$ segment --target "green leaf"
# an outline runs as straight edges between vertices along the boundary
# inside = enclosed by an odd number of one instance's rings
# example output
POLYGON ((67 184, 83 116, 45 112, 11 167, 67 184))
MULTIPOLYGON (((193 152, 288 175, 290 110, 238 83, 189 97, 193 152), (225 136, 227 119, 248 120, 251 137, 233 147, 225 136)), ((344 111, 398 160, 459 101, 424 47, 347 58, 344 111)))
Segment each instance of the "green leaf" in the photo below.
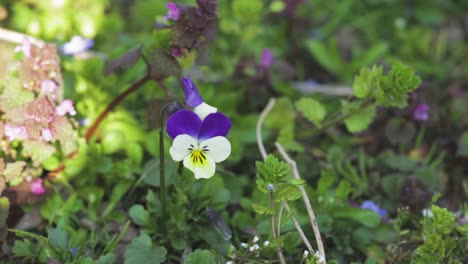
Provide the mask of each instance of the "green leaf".
POLYGON ((274 210, 272 210, 272 209, 262 205, 254 203, 252 203, 252 207, 255 212, 260 215, 265 214, 269 215, 274 214, 274 210))
MULTIPOLYGON (((7 197, 0 197, 0 230, 3 230, 1 229, 6 228, 6 220, 8 216, 10 205, 10 203, 7 197)), ((1 233, 0 235, 1 237, 1 233)))
POLYGON ((39 254, 40 249, 41 249, 40 245, 30 242, 32 241, 26 240, 16 240, 14 243, 12 250, 13 254, 18 257, 25 257, 36 258, 39 254))
POLYGON ((36 163, 40 163, 51 157, 55 152, 56 151, 55 147, 43 141, 36 141, 28 140, 23 142, 23 153, 25 156, 29 156, 36 163))
POLYGON ((342 114, 344 115, 352 113, 351 117, 346 118, 344 122, 347 128, 350 132, 355 133, 360 132, 368 128, 375 116, 376 110, 375 106, 368 106, 362 109, 359 109, 362 107, 360 102, 348 102, 344 100, 341 101, 342 107, 342 114))
POLYGON ((197 249, 197 250, 189 254, 186 259, 184 263, 185 264, 202 264, 200 263, 207 264, 216 264, 215 258, 211 252, 207 250, 203 250, 197 249))
POLYGON ((378 88, 376 95, 376 100, 378 104, 387 107, 396 107, 403 108, 407 106, 407 102, 408 94, 414 90, 418 87, 421 81, 419 77, 415 75, 413 70, 411 67, 407 66, 400 62, 397 62, 392 65, 391 71, 381 78, 380 77, 378 88))
POLYGON ((376 67, 375 65, 371 68, 365 67, 361 69, 360 74, 355 77, 353 85, 353 91, 355 96, 362 99, 371 97, 374 95, 374 91, 378 88, 379 83, 379 79, 382 75, 382 67, 376 67))
POLYGON ((395 169, 401 171, 405 171, 407 172, 412 171, 417 168, 418 165, 417 162, 405 156, 401 155, 389 155, 391 156, 385 158, 385 164, 389 166, 390 168, 395 169))
POLYGON ((457 154, 464 156, 468 156, 468 132, 464 132, 460 138, 458 142, 458 147, 457 154))
POLYGON ((97 264, 112 264, 116 262, 117 258, 115 254, 113 253, 108 253, 108 254, 100 256, 96 263, 97 264))
POLYGON ((54 248, 66 251, 68 250, 68 246, 69 236, 67 232, 61 229, 55 228, 49 228, 48 231, 48 236, 49 242, 54 248))
POLYGON ((277 184, 274 192, 275 196, 274 197, 276 202, 279 202, 284 200, 289 201, 293 201, 298 199, 301 197, 301 193, 299 189, 299 188, 294 185, 287 183, 279 183, 281 184, 277 184))
POLYGON ((296 108, 296 109, 302 113, 304 117, 313 123, 318 127, 321 127, 321 123, 324 118, 326 114, 326 110, 324 106, 318 101, 312 98, 302 98, 295 102, 296 108))
POLYGON ((249 23, 249 24, 254 20, 258 20, 261 18, 261 14, 264 9, 262 1, 240 0, 235 0, 233 1, 232 2, 232 11, 235 17, 236 16, 242 22, 249 23))
POLYGON ((340 198, 344 200, 347 200, 349 195, 351 192, 351 185, 348 181, 344 180, 342 181, 341 181, 336 190, 336 197, 340 198))
POLYGON ((337 218, 342 218, 351 219, 364 225, 368 227, 374 227, 376 226, 380 223, 381 219, 380 215, 374 211, 357 208, 347 207, 349 208, 342 208, 338 209, 334 212, 334 216, 337 218))
POLYGON ((274 13, 278 13, 283 11, 284 10, 286 6, 284 2, 285 1, 279 0, 275 0, 272 2, 271 3, 269 7, 269 10, 274 13))
POLYGON ((153 247, 151 239, 147 234, 142 234, 138 237, 133 239, 126 251, 124 255, 124 264, 135 264, 148 263, 148 259, 152 261, 150 262, 155 264, 162 263, 166 260, 167 251, 163 246, 153 247))
POLYGON ((150 225, 151 218, 149 213, 144 208, 142 205, 137 204, 132 206, 129 211, 129 214, 134 223, 141 226, 146 226, 150 225))
POLYGON ((310 40, 306 42, 306 47, 309 51, 320 64, 322 66, 332 73, 336 74, 340 73, 340 68, 344 63, 341 58, 338 50, 336 38, 330 40, 330 41, 327 45, 317 40, 310 40))
POLYGON ((285 177, 289 174, 290 170, 290 166, 286 163, 278 160, 275 156, 269 155, 263 162, 259 161, 256 162, 257 172, 257 184, 260 190, 267 193, 271 191, 265 188, 269 184, 275 185, 281 181, 283 181, 285 177))

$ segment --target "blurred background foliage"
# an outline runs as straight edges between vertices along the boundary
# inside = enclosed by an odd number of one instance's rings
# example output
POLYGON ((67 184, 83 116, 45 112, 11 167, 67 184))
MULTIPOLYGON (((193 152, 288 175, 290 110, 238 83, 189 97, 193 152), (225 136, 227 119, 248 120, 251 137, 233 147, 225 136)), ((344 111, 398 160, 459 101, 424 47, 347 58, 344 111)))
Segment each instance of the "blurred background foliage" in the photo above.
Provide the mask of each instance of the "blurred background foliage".
MULTIPOLYGON (((454 246, 446 245, 448 253, 438 260, 426 256, 434 253, 429 246, 413 254, 414 249, 428 241, 422 235, 436 233, 431 225, 423 221, 422 210, 429 207, 434 193, 444 194, 437 204, 457 213, 456 219, 436 210, 445 220, 463 222, 467 213, 468 103, 468 2, 462 0, 444 1, 364 0, 360 1, 316 0, 234 0, 219 2, 216 38, 209 45, 177 58, 185 75, 190 75, 206 101, 215 106, 231 118, 234 127, 228 137, 233 147, 231 155, 211 180, 196 182, 188 171, 176 178, 177 164, 166 162, 170 195, 169 230, 160 230, 154 220, 159 215, 160 203, 157 193, 159 174, 157 159, 159 155, 159 108, 171 99, 183 100, 179 78, 169 77, 158 83, 147 83, 110 113, 90 143, 81 139, 78 156, 66 161, 64 176, 60 180, 65 188, 50 184, 55 190, 40 207, 40 223, 28 229, 43 236, 34 240, 17 241, 8 255, 46 261, 46 254, 40 248, 52 247, 57 253, 53 258, 79 263, 88 257, 97 261, 119 247, 128 247, 125 259, 127 263, 137 263, 133 256, 149 253, 137 251, 152 248, 175 263, 187 247, 212 249, 211 253, 198 250, 196 257, 227 261, 229 242, 237 246, 257 234, 268 239, 269 217, 252 213, 252 203, 266 203, 267 197, 255 188, 255 161, 262 159, 256 145, 255 128, 259 114, 271 97, 278 97, 277 103, 265 122, 263 136, 268 152, 275 152, 273 143, 278 140, 295 158, 316 211, 329 259, 341 263, 410 263, 437 263, 441 261, 466 261, 467 226, 445 232, 443 236, 455 238, 454 246), (412 67, 422 81, 418 89, 410 94, 407 107, 401 109, 380 107, 330 127, 326 123, 356 109, 352 99, 355 78, 364 66, 381 65, 386 72, 396 60, 412 67), (232 241, 220 240, 204 211, 205 207, 213 208, 225 219, 232 230, 232 241), (372 200, 388 212, 386 216, 359 208, 364 200, 372 200), (430 117, 426 120, 415 120, 413 113, 419 104, 428 104, 430 117), (262 51, 267 48, 273 53, 273 63, 267 66, 262 64, 262 51), (112 240, 123 230, 131 230, 118 241, 112 240), (61 248, 55 241, 62 241, 66 235, 68 242, 61 248), (81 254, 70 254, 70 248, 77 248, 81 254), (127 218, 134 223, 125 225, 127 218)), ((95 41, 92 49, 75 56, 61 55, 66 98, 73 98, 78 114, 78 132, 81 136, 111 100, 144 74, 146 68, 142 60, 129 69, 105 76, 103 72, 105 62, 141 45, 144 56, 150 57, 155 48, 171 55, 171 23, 163 20, 167 2, 158 0, 43 0, 0 0, 0 26, 62 46, 76 34, 95 41)), ((300 262, 304 248, 289 219, 285 219, 283 244, 292 264, 300 262)), ((14 45, 0 41, 0 80, 5 80, 12 62, 14 45)), ((297 218, 308 234, 312 234, 305 212, 298 202, 295 209, 297 218)), ((41 165, 47 172, 57 169, 63 157, 55 155, 41 165)), ((20 216, 13 216, 16 221, 35 212, 34 206, 23 205, 20 216)), ((274 250, 264 250, 264 258, 274 256, 274 250)), ((177 3, 195 5, 196 1, 177 1, 177 3)))

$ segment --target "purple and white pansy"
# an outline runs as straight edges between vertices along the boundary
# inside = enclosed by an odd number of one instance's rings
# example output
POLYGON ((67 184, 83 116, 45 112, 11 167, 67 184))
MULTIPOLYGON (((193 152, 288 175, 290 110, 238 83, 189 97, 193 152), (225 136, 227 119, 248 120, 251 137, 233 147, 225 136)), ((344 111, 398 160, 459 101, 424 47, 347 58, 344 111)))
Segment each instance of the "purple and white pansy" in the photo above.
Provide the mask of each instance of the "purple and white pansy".
POLYGON ((231 145, 226 137, 231 127, 231 122, 228 117, 221 113, 217 112, 216 108, 207 105, 203 100, 191 79, 188 77, 182 79, 186 104, 194 108, 193 111, 187 110, 180 110, 171 115, 167 120, 166 129, 168 135, 173 139, 173 143, 169 150, 171 157, 176 161, 183 161, 183 165, 194 173, 195 179, 210 178, 215 174, 215 164, 223 161, 227 159, 231 152, 231 145))
POLYGON ((185 77, 187 78, 182 78, 182 82, 184 91, 185 102, 187 106, 193 107, 193 111, 203 120, 207 116, 212 113, 218 112, 216 108, 205 103, 195 85, 189 76, 185 77))

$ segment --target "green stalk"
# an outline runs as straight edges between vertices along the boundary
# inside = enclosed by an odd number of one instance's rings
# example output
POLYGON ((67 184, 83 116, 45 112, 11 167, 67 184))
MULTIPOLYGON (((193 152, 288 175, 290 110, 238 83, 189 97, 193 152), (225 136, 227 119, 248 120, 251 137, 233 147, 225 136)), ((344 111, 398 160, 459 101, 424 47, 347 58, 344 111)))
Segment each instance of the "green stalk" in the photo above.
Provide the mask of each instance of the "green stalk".
POLYGON ((166 113, 168 104, 167 106, 166 104, 161 110, 160 115, 160 121, 161 119, 160 128, 160 141, 159 152, 160 184, 160 196, 161 208, 162 222, 161 220, 162 226, 162 230, 166 230, 167 203, 167 192, 165 180, 165 168, 164 145, 164 117, 166 113))

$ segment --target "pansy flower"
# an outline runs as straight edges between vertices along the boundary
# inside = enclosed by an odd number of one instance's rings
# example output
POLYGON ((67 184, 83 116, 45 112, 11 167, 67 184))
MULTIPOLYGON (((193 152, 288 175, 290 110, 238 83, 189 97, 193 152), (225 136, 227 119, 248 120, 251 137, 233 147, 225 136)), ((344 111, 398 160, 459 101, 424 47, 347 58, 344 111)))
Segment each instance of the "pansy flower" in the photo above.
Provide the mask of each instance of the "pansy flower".
POLYGON ((199 116, 201 120, 205 119, 209 114, 217 112, 217 108, 211 106, 205 103, 195 85, 189 76, 185 77, 187 78, 182 78, 183 89, 184 91, 185 104, 191 107, 193 107, 193 111, 199 116))
POLYGON ((170 116, 167 122, 166 129, 169 136, 173 139, 173 143, 169 150, 170 154, 175 161, 183 161, 183 165, 194 173, 195 179, 208 178, 213 176, 215 172, 215 164, 224 161, 231 154, 231 143, 225 138, 231 127, 231 123, 228 117, 221 113, 212 113, 207 115, 203 120, 194 112, 187 110, 180 110, 170 116))

